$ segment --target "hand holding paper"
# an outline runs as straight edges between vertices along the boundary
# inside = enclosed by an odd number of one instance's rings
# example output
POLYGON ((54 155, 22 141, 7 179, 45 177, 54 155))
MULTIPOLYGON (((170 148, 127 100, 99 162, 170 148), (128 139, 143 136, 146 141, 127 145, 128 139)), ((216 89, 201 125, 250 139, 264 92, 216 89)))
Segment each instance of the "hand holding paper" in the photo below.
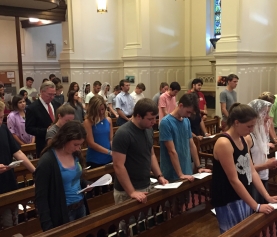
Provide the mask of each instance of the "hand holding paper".
POLYGON ((215 137, 217 135, 209 135, 211 136, 207 136, 203 137, 204 139, 211 138, 215 137))
POLYGON ((23 160, 18 160, 20 161, 15 161, 9 164, 8 167, 13 168, 14 168, 20 165, 21 162, 22 164, 23 160))
POLYGON ((80 193, 86 191, 91 188, 94 187, 98 186, 109 185, 112 181, 112 176, 110 174, 106 174, 93 183, 85 188, 77 192, 78 195, 80 193))

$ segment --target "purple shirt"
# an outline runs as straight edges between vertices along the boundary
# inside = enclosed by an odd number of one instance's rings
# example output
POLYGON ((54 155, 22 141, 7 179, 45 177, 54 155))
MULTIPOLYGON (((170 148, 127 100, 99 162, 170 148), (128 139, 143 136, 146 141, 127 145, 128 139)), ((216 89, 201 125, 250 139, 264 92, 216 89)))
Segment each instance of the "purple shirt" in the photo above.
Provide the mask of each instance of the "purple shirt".
POLYGON ((17 135, 21 141, 27 144, 30 144, 32 141, 33 136, 26 133, 25 128, 25 121, 20 115, 18 111, 14 111, 10 112, 7 118, 7 126, 11 133, 17 135))

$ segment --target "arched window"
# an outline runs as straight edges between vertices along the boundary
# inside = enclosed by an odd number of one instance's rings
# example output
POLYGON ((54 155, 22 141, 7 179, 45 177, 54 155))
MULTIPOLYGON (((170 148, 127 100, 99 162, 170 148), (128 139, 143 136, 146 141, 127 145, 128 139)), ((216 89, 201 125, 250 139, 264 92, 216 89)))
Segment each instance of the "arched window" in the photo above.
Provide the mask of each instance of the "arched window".
POLYGON ((215 13, 214 18, 214 32, 215 38, 220 38, 221 34, 221 0, 214 0, 214 15, 215 13))

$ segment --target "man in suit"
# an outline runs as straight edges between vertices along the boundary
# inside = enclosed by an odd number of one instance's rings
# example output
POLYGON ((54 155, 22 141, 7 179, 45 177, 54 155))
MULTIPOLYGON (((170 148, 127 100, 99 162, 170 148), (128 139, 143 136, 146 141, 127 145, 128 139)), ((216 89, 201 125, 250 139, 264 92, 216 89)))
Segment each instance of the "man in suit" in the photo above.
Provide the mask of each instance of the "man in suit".
POLYGON ((40 90, 40 95, 39 99, 34 102, 26 108, 26 119, 25 128, 27 133, 36 136, 36 151, 37 157, 40 157, 40 154, 46 145, 46 141, 45 139, 47 130, 50 125, 54 122, 55 114, 56 109, 59 107, 59 104, 53 100, 56 93, 56 88, 54 83, 50 81, 46 81, 41 85, 40 90))

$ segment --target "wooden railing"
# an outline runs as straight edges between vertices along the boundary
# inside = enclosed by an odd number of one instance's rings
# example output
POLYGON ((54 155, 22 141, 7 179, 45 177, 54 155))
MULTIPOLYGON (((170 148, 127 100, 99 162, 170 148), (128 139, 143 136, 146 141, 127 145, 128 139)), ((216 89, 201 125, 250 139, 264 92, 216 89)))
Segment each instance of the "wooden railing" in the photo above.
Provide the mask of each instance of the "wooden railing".
MULTIPOLYGON (((41 231, 40 225, 34 205, 35 193, 35 189, 32 185, 31 187, 22 188, 15 191, 10 192, 6 193, 0 195, 0 210, 9 208, 15 216, 14 209, 20 204, 23 206, 24 210, 19 212, 19 219, 22 222, 13 227, 1 230, 0 231, 0 236, 12 236, 13 234, 20 233, 25 235, 29 235, 41 231), (27 205, 31 207, 30 209, 26 209, 27 205)), ((113 194, 113 187, 114 186, 110 185, 105 187, 105 194, 100 186, 98 190, 96 196, 94 188, 92 191, 92 198, 88 198, 88 205, 91 212, 94 212, 110 206, 114 205, 113 194)), ((84 177, 86 180, 93 181, 97 180, 100 177, 108 173, 114 176, 113 166, 110 164, 105 166, 90 170, 84 171, 84 177)))
POLYGON ((267 215, 268 214, 259 213, 255 213, 250 216, 224 233, 219 237, 261 237, 259 236, 268 237, 266 236, 272 237, 276 237, 277 233, 276 234, 277 218, 277 212, 276 210, 271 213, 267 215))
POLYGON ((167 236, 175 230, 184 226, 196 220, 202 216, 210 212, 209 197, 208 189, 210 184, 211 179, 210 175, 204 179, 191 182, 184 181, 184 182, 178 189, 166 190, 156 190, 150 193, 147 197, 147 203, 143 204, 138 204, 137 200, 130 200, 94 213, 75 221, 40 234, 36 235, 38 237, 51 237, 57 236, 61 237, 86 236, 128 236, 138 234, 143 237, 148 236, 167 236), (183 199, 189 192, 192 194, 191 203, 186 200, 183 208, 181 204, 180 196, 183 199), (126 235, 120 235, 124 233, 118 228, 120 226, 124 219, 127 231, 126 235), (134 219, 134 224, 129 224, 130 219, 134 219))
POLYGON ((211 135, 219 133, 221 131, 220 120, 221 118, 219 116, 215 116, 213 119, 209 119, 205 121, 204 122, 207 132, 211 134, 211 135))

